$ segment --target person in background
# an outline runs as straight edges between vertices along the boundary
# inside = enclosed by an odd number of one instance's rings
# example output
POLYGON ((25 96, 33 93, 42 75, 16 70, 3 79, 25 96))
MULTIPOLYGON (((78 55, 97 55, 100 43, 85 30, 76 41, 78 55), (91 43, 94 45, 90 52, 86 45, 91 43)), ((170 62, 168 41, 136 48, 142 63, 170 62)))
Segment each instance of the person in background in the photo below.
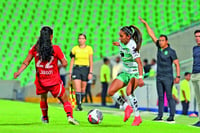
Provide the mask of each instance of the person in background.
POLYGON ((86 35, 84 34, 79 34, 78 37, 78 41, 79 45, 73 47, 71 52, 70 54, 71 60, 70 64, 69 77, 70 81, 72 78, 76 93, 76 98, 77 106, 76 110, 78 111, 82 111, 82 106, 81 106, 83 98, 84 98, 85 94, 86 87, 88 80, 92 79, 93 65, 93 50, 91 46, 87 45, 86 44, 86 35))
POLYGON ((156 75, 157 70, 157 66, 156 59, 152 59, 151 62, 151 68, 149 72, 149 77, 155 77, 156 75))
POLYGON ((123 69, 123 65, 121 61, 121 59, 118 55, 115 60, 115 63, 112 68, 112 79, 114 80, 117 76, 122 70, 123 69))
POLYGON ((153 69, 156 73, 157 69, 157 66, 156 59, 153 58, 151 61, 150 66, 151 64, 151 69, 153 69))
POLYGON ((88 80, 86 88, 85 99, 85 103, 88 103, 88 99, 87 97, 89 94, 90 102, 93 103, 91 91, 91 85, 93 81, 92 80, 91 78, 90 80, 88 80))
POLYGON ((172 96, 175 102, 175 113, 176 111, 176 105, 180 104, 179 103, 178 90, 175 84, 174 84, 172 88, 172 96))
POLYGON ((188 115, 189 103, 190 103, 191 95, 190 97, 191 93, 190 95, 191 88, 190 90, 190 84, 189 82, 191 77, 191 73, 187 72, 185 72, 184 77, 185 78, 181 81, 180 86, 180 99, 182 106, 182 114, 184 115, 188 115))
POLYGON ((179 105, 179 100, 177 87, 174 85, 173 84, 172 92, 172 96, 175 101, 176 106, 178 103, 179 105))
POLYGON ((60 77, 63 82, 64 88, 66 85, 66 73, 67 75, 66 71, 66 67, 63 66, 59 60, 58 65, 60 76, 60 77))
POLYGON ((169 117, 166 120, 166 122, 171 123, 175 123, 174 117, 175 115, 175 102, 172 96, 172 88, 174 83, 179 83, 180 79, 180 68, 179 61, 177 57, 176 52, 174 49, 172 49, 168 43, 168 37, 165 35, 161 34, 158 39, 157 37, 156 37, 153 31, 150 27, 147 22, 140 17, 139 16, 140 21, 144 24, 147 30, 147 32, 152 39, 155 44, 155 45, 157 48, 157 70, 156 81, 157 91, 159 102, 158 101, 159 106, 158 109, 158 113, 157 117, 152 120, 157 121, 162 121, 163 113, 164 97, 164 93, 166 92, 168 103, 169 103, 170 113, 169 117), (172 64, 174 64, 176 69, 176 78, 173 77, 173 68, 172 64))
POLYGON ((110 65, 110 61, 109 59, 105 57, 103 60, 104 64, 101 66, 100 75, 100 79, 102 86, 101 99, 102 97, 102 106, 106 106, 106 99, 108 87, 110 81, 110 77, 111 73, 110 72, 110 68, 109 63, 110 65))
POLYGON ((151 66, 152 65, 148 64, 148 60, 146 59, 144 59, 143 62, 143 66, 145 74, 144 78, 145 78, 149 77, 149 73, 151 68, 151 66))
MULTIPOLYGON (((123 65, 121 61, 121 57, 119 56, 118 55, 115 59, 115 63, 112 68, 112 80, 114 80, 121 71, 122 73, 123 67, 123 65)), ((120 92, 118 93, 122 95, 125 100, 125 95, 124 95, 126 91, 126 90, 127 89, 123 88, 118 91, 118 92, 120 92)), ((114 100, 115 104, 114 106, 117 108, 118 108, 121 106, 116 102, 114 100)))
POLYGON ((92 80, 90 80, 87 82, 86 91, 85 100, 86 104, 88 101, 87 96, 89 95, 90 102, 93 103, 92 95, 91 90, 91 88, 93 88, 96 82, 96 75, 94 74, 93 73, 92 80))

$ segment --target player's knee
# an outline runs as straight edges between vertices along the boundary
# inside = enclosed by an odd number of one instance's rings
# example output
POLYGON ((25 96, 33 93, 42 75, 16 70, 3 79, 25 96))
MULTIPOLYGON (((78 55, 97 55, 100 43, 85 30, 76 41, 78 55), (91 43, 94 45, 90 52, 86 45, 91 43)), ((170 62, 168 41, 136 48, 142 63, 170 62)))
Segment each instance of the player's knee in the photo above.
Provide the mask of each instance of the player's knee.
POLYGON ((127 96, 131 95, 131 90, 130 89, 126 89, 126 92, 127 96))
POLYGON ((115 92, 110 88, 108 90, 108 95, 113 96, 115 92))
POLYGON ((132 85, 129 84, 126 89, 126 92, 127 96, 131 95, 132 89, 132 85))
POLYGON ((75 92, 80 92, 81 94, 81 89, 75 89, 75 92))
POLYGON ((68 99, 66 93, 63 93, 63 95, 57 98, 62 102, 63 103, 64 103, 68 101, 68 99))
POLYGON ((45 101, 43 102, 47 101, 47 94, 41 94, 41 101, 45 101))
POLYGON ((85 93, 86 92, 86 88, 82 88, 80 91, 82 92, 80 93, 85 93))

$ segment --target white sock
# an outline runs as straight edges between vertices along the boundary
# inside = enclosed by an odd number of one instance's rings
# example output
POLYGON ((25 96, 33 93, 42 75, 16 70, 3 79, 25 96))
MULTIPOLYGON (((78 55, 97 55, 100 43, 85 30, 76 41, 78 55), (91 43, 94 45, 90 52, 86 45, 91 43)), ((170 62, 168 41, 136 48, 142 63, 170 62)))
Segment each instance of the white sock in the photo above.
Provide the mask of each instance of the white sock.
POLYGON ((137 115, 137 118, 140 114, 139 113, 138 107, 138 103, 136 97, 134 95, 130 95, 128 96, 127 96, 129 100, 134 111, 136 117, 137 115))
POLYGON ((123 110, 125 110, 125 109, 128 105, 128 104, 122 96, 121 96, 116 92, 112 97, 112 99, 120 105, 121 105, 123 110))

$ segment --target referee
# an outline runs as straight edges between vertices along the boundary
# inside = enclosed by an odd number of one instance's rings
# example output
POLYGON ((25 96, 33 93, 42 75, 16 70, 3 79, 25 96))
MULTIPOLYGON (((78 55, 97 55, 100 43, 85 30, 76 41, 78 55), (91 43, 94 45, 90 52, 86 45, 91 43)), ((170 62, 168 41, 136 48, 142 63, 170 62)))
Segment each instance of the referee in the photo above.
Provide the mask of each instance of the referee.
POLYGON ((172 49, 168 43, 168 39, 166 35, 160 35, 159 40, 156 37, 153 31, 149 26, 146 21, 139 17, 140 21, 144 24, 146 28, 148 33, 156 45, 157 49, 157 74, 156 81, 158 97, 159 102, 158 103, 158 116, 153 120, 156 121, 162 121, 164 104, 164 92, 166 92, 170 110, 170 115, 167 119, 166 121, 172 123, 174 123, 175 107, 175 101, 173 100, 172 93, 172 89, 173 83, 179 83, 180 79, 180 68, 178 59, 176 53, 176 51, 172 49), (172 64, 174 63, 176 67, 176 77, 177 78, 173 79, 173 69, 172 64))
POLYGON ((76 92, 76 98, 77 106, 76 110, 79 111, 81 111, 82 110, 81 103, 85 95, 85 93, 87 82, 88 80, 92 79, 93 63, 93 51, 92 47, 85 44, 86 40, 86 35, 84 34, 79 34, 78 39, 79 45, 73 47, 70 55, 71 57, 70 68, 69 73, 69 77, 70 81, 72 77, 76 92))

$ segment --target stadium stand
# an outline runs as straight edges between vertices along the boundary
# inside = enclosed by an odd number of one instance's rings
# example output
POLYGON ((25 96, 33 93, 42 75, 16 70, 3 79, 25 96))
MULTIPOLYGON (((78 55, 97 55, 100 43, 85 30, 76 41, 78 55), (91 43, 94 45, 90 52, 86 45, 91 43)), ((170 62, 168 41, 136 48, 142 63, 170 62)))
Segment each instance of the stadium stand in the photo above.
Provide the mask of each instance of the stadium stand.
MULTIPOLYGON (((200 0, 145 0, 142 2, 135 0, 62 0, 0 0, 0 18, 1 22, 0 31, 0 67, 1 71, 0 76, 0 80, 8 80, 13 79, 13 74, 21 64, 30 47, 36 43, 40 28, 46 24, 54 28, 54 35, 53 44, 56 44, 60 46, 69 61, 69 51, 71 50, 72 46, 77 44, 77 35, 82 32, 87 34, 87 43, 93 47, 94 51, 94 61, 98 61, 104 56, 110 56, 114 55, 118 52, 117 48, 111 46, 112 42, 118 40, 118 31, 121 26, 134 24, 144 30, 143 24, 139 23, 138 16, 142 16, 146 20, 148 20, 149 24, 155 26, 154 28, 155 34, 162 32, 169 34, 179 31, 181 28, 190 26, 194 23, 200 20, 198 13, 200 9, 200 0)), ((30 66, 24 71, 23 75, 19 78, 23 86, 34 79, 34 65, 32 61, 30 66)), ((143 39, 144 37, 143 46, 150 40, 146 32, 143 32, 143 39)))

